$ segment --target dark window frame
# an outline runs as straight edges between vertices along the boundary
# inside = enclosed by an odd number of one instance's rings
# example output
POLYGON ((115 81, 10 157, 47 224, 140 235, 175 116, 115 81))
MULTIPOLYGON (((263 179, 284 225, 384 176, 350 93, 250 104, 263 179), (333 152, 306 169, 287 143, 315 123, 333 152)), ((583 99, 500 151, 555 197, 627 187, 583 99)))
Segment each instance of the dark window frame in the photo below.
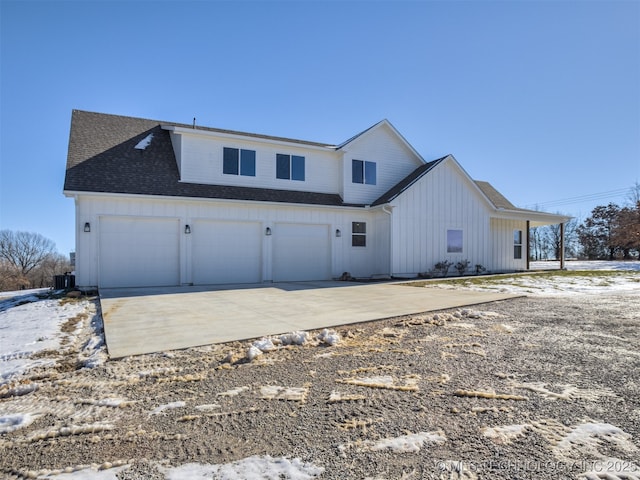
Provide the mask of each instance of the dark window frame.
POLYGON ((276 178, 284 180, 305 181, 306 177, 306 170, 305 165, 306 161, 305 156, 286 154, 276 153, 276 178))
POLYGON ((352 183, 375 185, 377 184, 377 167, 376 162, 362 160, 352 159, 352 183))
POLYGON ((256 151, 231 147, 223 147, 223 174, 229 175, 256 176, 256 151))
POLYGON ((518 260, 522 259, 523 235, 523 230, 515 229, 513 233, 514 245, 514 259, 518 260))
POLYGON ((366 238, 367 234, 366 229, 366 222, 352 222, 352 247, 366 247, 366 238))

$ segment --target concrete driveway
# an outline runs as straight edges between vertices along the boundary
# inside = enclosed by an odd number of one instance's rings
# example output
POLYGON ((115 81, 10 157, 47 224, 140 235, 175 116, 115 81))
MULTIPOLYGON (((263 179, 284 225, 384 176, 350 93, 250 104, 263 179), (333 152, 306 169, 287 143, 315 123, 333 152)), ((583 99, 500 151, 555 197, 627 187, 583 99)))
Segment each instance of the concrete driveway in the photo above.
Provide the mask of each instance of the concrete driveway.
POLYGON ((391 283, 370 283, 322 282, 278 283, 274 284, 120 289, 100 289, 100 298, 107 348, 112 358, 274 335, 299 330, 308 330, 477 304, 517 297, 512 294, 493 293, 410 287, 391 283))

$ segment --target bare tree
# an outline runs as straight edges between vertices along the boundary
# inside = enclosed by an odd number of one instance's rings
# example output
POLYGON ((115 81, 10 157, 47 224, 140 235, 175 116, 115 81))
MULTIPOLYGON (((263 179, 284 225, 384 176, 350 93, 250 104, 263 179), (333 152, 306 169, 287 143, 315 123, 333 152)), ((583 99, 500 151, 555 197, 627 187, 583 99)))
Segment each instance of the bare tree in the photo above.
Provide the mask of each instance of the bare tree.
MULTIPOLYGON (((565 223, 564 232, 564 245, 565 255, 569 257, 574 257, 576 254, 576 249, 578 221, 574 218, 565 223)), ((556 260, 560 259, 561 248, 563 241, 561 234, 561 228, 560 224, 554 224, 546 226, 546 235, 551 252, 556 260)))
POLYGON ((0 231, 0 262, 3 273, 4 283, 10 283, 3 288, 23 288, 32 284, 31 280, 29 276, 36 268, 41 266, 46 260, 52 256, 56 255, 54 242, 39 234, 28 232, 5 230, 0 231))

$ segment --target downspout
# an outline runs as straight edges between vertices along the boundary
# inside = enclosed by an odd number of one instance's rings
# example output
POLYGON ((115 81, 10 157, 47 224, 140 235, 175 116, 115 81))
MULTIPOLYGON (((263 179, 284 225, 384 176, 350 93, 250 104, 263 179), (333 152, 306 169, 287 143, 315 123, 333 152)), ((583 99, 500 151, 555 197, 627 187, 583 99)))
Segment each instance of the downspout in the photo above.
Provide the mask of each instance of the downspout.
POLYGON ((385 203, 382 208, 383 212, 389 215, 389 276, 392 277, 393 253, 393 235, 392 233, 393 229, 392 212, 392 207, 385 203), (386 209, 389 208, 389 210, 386 209))

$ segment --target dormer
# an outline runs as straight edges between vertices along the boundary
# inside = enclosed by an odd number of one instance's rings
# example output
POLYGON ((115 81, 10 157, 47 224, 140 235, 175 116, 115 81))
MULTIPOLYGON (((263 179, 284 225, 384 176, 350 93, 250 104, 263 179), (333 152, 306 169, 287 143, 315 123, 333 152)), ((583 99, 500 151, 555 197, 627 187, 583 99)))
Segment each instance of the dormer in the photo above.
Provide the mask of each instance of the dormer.
POLYGON ((418 153, 386 118, 335 148, 342 156, 342 174, 343 182, 341 194, 345 203, 352 204, 371 204, 401 180, 425 162, 418 153))
POLYGON ((224 185, 337 194, 340 190, 342 183, 342 172, 341 157, 335 146, 314 142, 225 130, 198 127, 194 128, 164 124, 162 128, 169 131, 180 176, 180 182, 203 184, 224 185))

